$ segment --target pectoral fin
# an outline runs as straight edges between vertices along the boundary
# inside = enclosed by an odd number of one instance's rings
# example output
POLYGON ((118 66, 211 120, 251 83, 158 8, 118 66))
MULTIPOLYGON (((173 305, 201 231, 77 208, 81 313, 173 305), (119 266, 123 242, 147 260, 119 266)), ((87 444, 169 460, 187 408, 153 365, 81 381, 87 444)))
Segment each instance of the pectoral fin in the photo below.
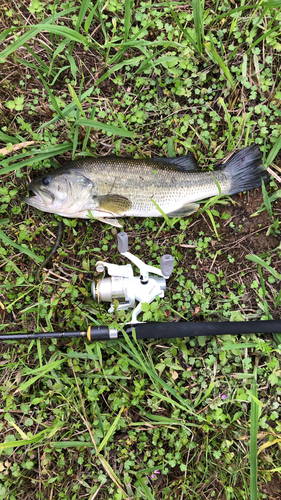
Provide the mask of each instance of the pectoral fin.
POLYGON ((123 196, 115 194, 108 194, 108 195, 93 197, 94 201, 98 204, 98 209, 116 214, 121 215, 130 210, 132 206, 131 201, 127 198, 123 196))
POLYGON ((181 207, 178 209, 172 212, 167 213, 167 215, 169 218, 176 217, 181 217, 188 216, 197 211, 198 210, 200 205, 195 203, 189 203, 191 204, 186 204, 181 207))

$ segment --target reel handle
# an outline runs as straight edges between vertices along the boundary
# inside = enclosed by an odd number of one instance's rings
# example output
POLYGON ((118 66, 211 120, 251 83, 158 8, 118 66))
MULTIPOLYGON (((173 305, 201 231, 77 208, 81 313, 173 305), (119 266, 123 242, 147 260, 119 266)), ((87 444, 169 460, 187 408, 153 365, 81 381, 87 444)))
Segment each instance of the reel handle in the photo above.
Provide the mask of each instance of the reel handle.
POLYGON ((160 265, 162 274, 165 278, 169 278, 172 273, 174 266, 174 259, 170 254, 169 256, 168 254, 161 257, 160 265))
POLYGON ((123 232, 121 232, 117 234, 118 245, 118 249, 121 254, 128 252, 128 237, 127 233, 123 232))

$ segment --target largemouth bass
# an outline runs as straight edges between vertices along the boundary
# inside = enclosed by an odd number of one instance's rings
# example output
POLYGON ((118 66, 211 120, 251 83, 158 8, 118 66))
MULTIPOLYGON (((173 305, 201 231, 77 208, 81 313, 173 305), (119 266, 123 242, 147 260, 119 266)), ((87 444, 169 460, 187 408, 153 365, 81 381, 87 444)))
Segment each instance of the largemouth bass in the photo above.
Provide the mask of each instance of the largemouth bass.
POLYGON ((257 145, 252 145, 236 153, 225 163, 218 166, 212 171, 200 171, 192 152, 180 158, 136 159, 117 157, 87 157, 72 161, 34 180, 28 185, 29 197, 22 197, 26 203, 43 211, 57 214, 66 217, 89 218, 89 211, 97 220, 119 227, 118 217, 162 217, 157 206, 170 217, 184 217, 196 212, 200 206, 195 202, 221 194, 228 195, 260 187, 262 178, 266 180, 268 176, 261 160, 262 155, 257 145))

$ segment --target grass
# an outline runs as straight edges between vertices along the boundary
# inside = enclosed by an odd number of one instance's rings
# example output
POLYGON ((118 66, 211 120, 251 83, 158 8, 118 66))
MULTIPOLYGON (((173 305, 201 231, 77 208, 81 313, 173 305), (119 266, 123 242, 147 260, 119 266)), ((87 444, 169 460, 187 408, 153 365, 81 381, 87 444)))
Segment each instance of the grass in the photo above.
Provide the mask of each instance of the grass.
MULTIPOLYGON (((28 181, 78 156, 127 155, 137 157, 180 156, 192 150, 201 168, 212 168, 231 152, 254 143, 260 145, 265 165, 278 174, 280 170, 281 128, 280 34, 281 1, 236 6, 228 2, 178 1, 148 2, 84 0, 60 4, 44 0, 23 1, 19 7, 4 0, 0 7, 1 39, 0 182, 0 332, 85 330, 89 324, 124 325, 130 318, 130 311, 107 312, 108 305, 93 303, 90 290, 98 259, 123 264, 117 249, 116 229, 91 220, 65 219, 64 240, 38 285, 36 272, 57 238, 57 216, 37 211, 20 202, 28 181)), ((280 498, 280 385, 280 334, 241 336, 233 336, 137 342, 133 339, 88 344, 80 340, 61 340, 1 343, 0 499, 92 499, 110 500, 135 499, 248 500, 280 498)), ((176 264, 167 285, 166 297, 143 306, 144 321, 234 321, 279 318, 281 310, 280 274, 280 184, 273 177, 269 185, 231 198, 218 196, 203 203, 199 212, 187 218, 164 219, 123 219, 130 251, 151 265, 159 265, 162 254, 172 254, 176 264)))

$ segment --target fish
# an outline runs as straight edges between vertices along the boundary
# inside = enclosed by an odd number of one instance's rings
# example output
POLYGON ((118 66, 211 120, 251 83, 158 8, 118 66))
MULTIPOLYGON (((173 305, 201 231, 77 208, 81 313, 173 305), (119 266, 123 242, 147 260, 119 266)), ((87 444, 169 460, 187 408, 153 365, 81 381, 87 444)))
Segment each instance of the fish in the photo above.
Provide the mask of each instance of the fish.
POLYGON ((262 154, 258 146, 254 144, 235 153, 224 163, 219 164, 214 170, 203 171, 199 168, 194 156, 191 152, 182 157, 145 159, 136 159, 121 157, 85 157, 72 161, 33 180, 27 187, 29 195, 22 198, 25 203, 42 211, 56 214, 69 218, 94 218, 102 222, 118 227, 122 227, 117 217, 161 217, 163 212, 169 217, 187 217, 199 210, 198 202, 217 195, 231 195, 260 187, 263 179, 266 183, 269 177, 262 163, 262 154))

